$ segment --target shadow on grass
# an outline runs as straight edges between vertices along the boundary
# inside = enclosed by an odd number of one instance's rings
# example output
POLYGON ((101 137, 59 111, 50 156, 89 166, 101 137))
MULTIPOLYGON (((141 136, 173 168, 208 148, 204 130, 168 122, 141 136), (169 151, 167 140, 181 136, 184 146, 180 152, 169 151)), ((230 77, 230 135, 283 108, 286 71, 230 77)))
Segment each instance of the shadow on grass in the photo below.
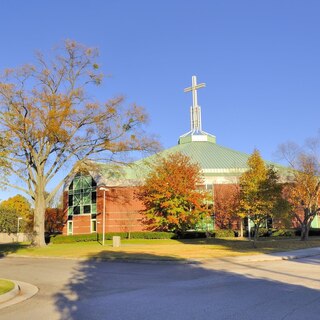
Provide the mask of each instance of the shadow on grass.
POLYGON ((5 244, 0 244, 0 258, 2 258, 8 255, 16 252, 20 249, 29 247, 30 246, 29 244, 21 243, 7 243, 5 244))
POLYGON ((242 252, 255 251, 261 253, 269 253, 283 251, 287 251, 312 248, 316 247, 320 247, 320 238, 309 239, 308 241, 300 241, 300 238, 274 238, 269 237, 265 238, 260 238, 256 243, 256 247, 253 246, 253 241, 246 238, 209 238, 187 239, 178 239, 178 241, 184 244, 199 245, 214 245, 223 247, 226 250, 237 252, 242 252))
MULTIPOLYGON (((240 266, 234 266, 235 271, 230 264, 218 270, 207 268, 199 264, 170 264, 158 262, 154 263, 131 263, 109 262, 104 261, 105 253, 101 252, 100 256, 94 255, 88 260, 79 262, 77 266, 71 271, 70 280, 63 290, 54 296, 56 309, 59 313, 61 320, 102 319, 138 319, 160 320, 167 319, 255 319, 258 313, 260 319, 297 319, 302 318, 317 319, 320 311, 320 291, 305 286, 296 274, 292 273, 293 284, 285 280, 279 280, 280 272, 274 271, 277 276, 273 279, 254 274, 255 270, 241 266, 242 270, 236 270, 240 266), (312 307, 304 308, 311 303, 312 307)), ((158 256, 149 254, 147 260, 158 260, 158 256)))

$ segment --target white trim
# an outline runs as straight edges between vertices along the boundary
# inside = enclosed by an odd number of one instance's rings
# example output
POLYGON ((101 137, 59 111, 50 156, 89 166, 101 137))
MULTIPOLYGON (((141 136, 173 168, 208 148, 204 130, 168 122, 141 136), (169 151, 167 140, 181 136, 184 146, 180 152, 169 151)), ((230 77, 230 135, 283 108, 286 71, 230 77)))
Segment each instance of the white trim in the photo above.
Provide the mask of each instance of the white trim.
POLYGON ((242 173, 247 171, 249 169, 245 168, 217 168, 213 169, 202 169, 201 172, 206 173, 242 173))

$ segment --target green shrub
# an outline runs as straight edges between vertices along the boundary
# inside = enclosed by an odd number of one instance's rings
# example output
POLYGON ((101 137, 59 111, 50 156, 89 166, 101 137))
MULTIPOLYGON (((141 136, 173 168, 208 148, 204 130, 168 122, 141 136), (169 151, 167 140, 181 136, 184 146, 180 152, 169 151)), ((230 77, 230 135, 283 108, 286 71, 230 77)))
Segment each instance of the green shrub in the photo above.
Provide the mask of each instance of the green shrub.
POLYGON ((310 236, 320 236, 320 228, 312 228, 311 230, 310 228, 309 235, 310 236))
MULTIPOLYGON (((167 232, 131 232, 130 234, 130 238, 133 239, 172 239, 175 237, 175 233, 167 232)), ((128 237, 128 232, 127 234, 127 239, 128 237)))
POLYGON ((298 232, 296 231, 298 230, 292 229, 279 229, 275 231, 274 231, 271 236, 274 237, 292 237, 296 236, 298 232))
POLYGON ((217 238, 222 238, 235 237, 235 231, 231 229, 220 229, 218 230, 214 230, 213 232, 213 236, 217 238))
POLYGON ((258 235, 260 237, 267 237, 271 236, 272 232, 272 231, 266 228, 259 228, 258 235))
POLYGON ((175 233, 175 238, 182 239, 193 239, 202 238, 206 238, 207 236, 206 232, 202 231, 187 231, 183 233, 179 231, 175 233))
MULTIPOLYGON (((102 234, 91 233, 93 234, 73 235, 59 235, 51 236, 50 241, 52 243, 58 244, 61 243, 87 242, 98 241, 102 241, 102 234)), ((130 239, 171 239, 175 237, 175 233, 163 232, 130 232, 130 239)), ((112 240, 112 236, 119 236, 123 239, 127 239, 129 235, 127 232, 116 232, 112 233, 105 233, 105 240, 112 240)))

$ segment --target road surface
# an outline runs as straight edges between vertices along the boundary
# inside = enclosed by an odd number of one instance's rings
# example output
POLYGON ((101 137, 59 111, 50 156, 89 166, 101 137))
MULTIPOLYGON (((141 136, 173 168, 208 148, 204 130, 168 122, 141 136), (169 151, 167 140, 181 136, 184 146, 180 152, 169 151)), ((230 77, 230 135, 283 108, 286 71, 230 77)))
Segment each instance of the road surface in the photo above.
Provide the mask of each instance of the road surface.
POLYGON ((320 319, 320 255, 310 258, 288 261, 245 262, 229 259, 225 261, 217 260, 196 264, 180 264, 107 262, 52 259, 4 257, 0 259, 0 278, 9 278, 31 283, 39 287, 39 292, 32 298, 16 305, 0 310, 0 319, 10 320, 14 319, 69 320, 95 319, 126 320, 148 320, 179 319, 183 320, 200 319, 235 319, 239 320, 262 319, 320 319))

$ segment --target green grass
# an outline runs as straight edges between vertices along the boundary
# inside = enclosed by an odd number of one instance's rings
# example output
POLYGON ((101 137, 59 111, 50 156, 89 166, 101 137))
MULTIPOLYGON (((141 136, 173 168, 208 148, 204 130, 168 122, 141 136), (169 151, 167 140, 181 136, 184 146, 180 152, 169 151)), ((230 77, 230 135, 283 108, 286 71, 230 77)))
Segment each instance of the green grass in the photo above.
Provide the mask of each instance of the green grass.
POLYGON ((106 241, 106 245, 104 246, 97 242, 92 242, 61 244, 51 244, 43 248, 37 248, 29 247, 24 244, 14 244, 0 245, 0 251, 3 255, 12 254, 36 257, 61 257, 70 258, 125 259, 179 260, 192 259, 199 259, 218 258, 230 256, 249 255, 293 250, 314 247, 320 247, 320 238, 313 237, 310 241, 302 242, 299 238, 287 239, 278 239, 266 238, 257 242, 257 248, 253 248, 252 243, 245 239, 233 238, 235 239, 203 239, 181 240, 165 239, 167 240, 149 240, 143 239, 121 240, 121 248, 112 248, 112 241, 106 241))
POLYGON ((0 279, 0 295, 1 295, 8 292, 14 288, 14 286, 15 286, 13 282, 8 280, 0 279))

